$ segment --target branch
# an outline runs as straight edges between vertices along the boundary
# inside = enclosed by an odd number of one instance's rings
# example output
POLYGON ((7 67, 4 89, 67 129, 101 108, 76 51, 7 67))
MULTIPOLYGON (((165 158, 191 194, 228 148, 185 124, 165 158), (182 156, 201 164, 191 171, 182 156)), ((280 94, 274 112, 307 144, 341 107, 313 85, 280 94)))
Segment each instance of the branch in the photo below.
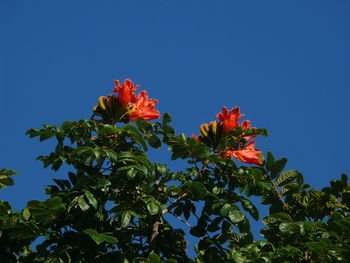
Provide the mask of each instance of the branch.
POLYGON ((162 215, 166 214, 167 213, 181 200, 187 196, 188 196, 188 193, 185 193, 181 195, 173 202, 166 208, 163 210, 162 211, 162 215))
POLYGON ((149 252, 150 252, 154 251, 156 244, 156 237, 158 236, 159 232, 159 226, 161 223, 159 219, 153 223, 152 227, 152 231, 149 241, 149 252))
POLYGON ((170 212, 168 212, 180 221, 185 224, 189 227, 192 227, 189 223, 178 216, 177 216, 174 214, 170 212))

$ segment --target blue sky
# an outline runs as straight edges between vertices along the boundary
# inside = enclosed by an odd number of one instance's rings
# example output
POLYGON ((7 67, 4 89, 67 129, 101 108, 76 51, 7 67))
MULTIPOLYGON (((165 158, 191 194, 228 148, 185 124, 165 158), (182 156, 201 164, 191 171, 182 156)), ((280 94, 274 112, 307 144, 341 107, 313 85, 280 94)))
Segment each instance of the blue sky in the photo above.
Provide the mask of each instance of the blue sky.
MULTIPOLYGON (((241 110, 255 127, 263 127, 269 129, 269 137, 257 139, 257 148, 265 152, 272 151, 276 157, 287 157, 289 161, 288 168, 299 170, 314 187, 321 188, 343 172, 350 174, 349 155, 350 103, 350 2, 345 0, 333 1, 237 1, 227 0, 217 1, 171 0, 99 1, 82 0, 70 1, 23 1, 1 0, 0 5, 0 82, 2 96, 0 122, 1 168, 11 168, 22 173, 14 177, 15 186, 0 191, 0 199, 10 201, 16 209, 21 209, 30 199, 44 199, 43 190, 46 185, 51 183, 51 178, 65 176, 42 168, 41 163, 35 160, 38 155, 48 153, 54 145, 50 142, 40 143, 25 136, 25 131, 30 128, 37 128, 44 124, 59 124, 66 120, 77 120, 90 117, 92 108, 96 103, 99 96, 111 93, 114 79, 130 78, 148 92, 151 97, 159 100, 158 109, 162 112, 169 112, 173 117, 176 130, 188 134, 199 133, 199 124, 211 121, 224 105, 228 107, 240 106, 241 110)), ((168 161, 169 155, 161 154, 160 160, 168 161)))

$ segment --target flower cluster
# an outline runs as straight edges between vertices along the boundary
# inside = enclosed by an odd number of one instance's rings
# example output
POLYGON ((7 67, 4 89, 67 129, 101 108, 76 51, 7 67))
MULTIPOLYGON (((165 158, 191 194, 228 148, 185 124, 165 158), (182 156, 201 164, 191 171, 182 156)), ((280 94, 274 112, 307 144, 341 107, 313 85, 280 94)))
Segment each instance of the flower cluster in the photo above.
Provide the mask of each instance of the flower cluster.
POLYGON ((130 79, 126 79, 122 84, 117 80, 114 81, 115 85, 113 92, 119 93, 117 96, 113 95, 103 96, 99 98, 98 105, 95 106, 93 110, 94 111, 94 115, 102 117, 103 121, 114 124, 117 122, 122 122, 135 121, 138 117, 142 118, 146 120, 151 120, 156 119, 160 117, 160 112, 154 109, 158 101, 154 99, 149 99, 146 91, 141 91, 137 96, 135 92, 139 87, 139 85, 134 85, 130 79))
POLYGON ((193 137, 200 141, 212 147, 224 158, 229 158, 234 157, 238 160, 245 163, 261 165, 263 163, 261 159, 262 153, 261 151, 255 149, 255 140, 250 140, 258 135, 256 134, 251 135, 246 133, 255 129, 251 127, 251 124, 249 120, 244 120, 241 124, 237 121, 245 115, 241 114, 239 107, 232 108, 230 111, 225 107, 223 107, 221 112, 217 114, 218 121, 214 121, 209 124, 203 124, 200 128, 201 132, 198 138, 194 134, 193 137), (223 150, 218 150, 217 146, 223 141, 231 142, 227 145, 226 145, 223 150), (239 128, 243 132, 236 134, 230 131, 236 131, 239 128))

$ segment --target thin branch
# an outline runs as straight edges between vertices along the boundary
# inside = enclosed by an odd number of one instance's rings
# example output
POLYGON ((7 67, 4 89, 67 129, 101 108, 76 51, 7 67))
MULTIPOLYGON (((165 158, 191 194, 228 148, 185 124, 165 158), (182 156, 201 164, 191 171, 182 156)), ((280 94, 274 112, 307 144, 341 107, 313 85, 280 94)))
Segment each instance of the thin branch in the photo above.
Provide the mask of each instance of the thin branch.
POLYGON ((188 193, 185 193, 181 195, 173 202, 166 208, 163 210, 162 211, 162 215, 166 214, 167 213, 175 206, 176 206, 177 203, 187 196, 188 196, 188 193))
POLYGON ((174 214, 170 212, 168 212, 180 221, 189 227, 192 227, 189 223, 178 216, 177 216, 174 214))

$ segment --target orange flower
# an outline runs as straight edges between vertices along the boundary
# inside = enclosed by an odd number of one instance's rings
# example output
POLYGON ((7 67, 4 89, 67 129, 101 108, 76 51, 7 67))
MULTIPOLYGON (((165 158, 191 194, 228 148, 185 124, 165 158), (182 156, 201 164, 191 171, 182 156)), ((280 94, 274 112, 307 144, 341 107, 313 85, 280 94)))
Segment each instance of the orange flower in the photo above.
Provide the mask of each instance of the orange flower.
POLYGON ((146 120, 150 120, 159 118, 161 116, 160 115, 159 111, 155 110, 154 108, 158 101, 154 99, 148 99, 148 96, 146 91, 141 91, 137 98, 132 102, 136 109, 129 114, 129 119, 135 122, 137 118, 140 117, 146 120))
POLYGON ((120 83, 118 80, 115 80, 114 82, 116 86, 113 91, 114 92, 118 92, 118 99, 119 103, 122 107, 126 107, 130 102, 132 103, 136 98, 135 92, 139 85, 134 86, 132 81, 130 79, 126 79, 122 85, 120 83))
POLYGON ((230 111, 225 107, 222 108, 222 112, 221 112, 217 114, 217 118, 223 123, 223 127, 225 133, 226 132, 235 128, 239 125, 238 122, 239 119, 245 115, 241 114, 240 114, 239 110, 240 110, 238 106, 236 107, 231 109, 230 111))
POLYGON ((262 153, 261 151, 255 150, 255 141, 252 141, 247 144, 244 149, 236 150, 229 150, 222 154, 220 155, 224 158, 228 158, 232 156, 233 156, 240 161, 245 163, 252 164, 256 164, 260 165, 263 163, 260 159, 259 157, 262 153))

